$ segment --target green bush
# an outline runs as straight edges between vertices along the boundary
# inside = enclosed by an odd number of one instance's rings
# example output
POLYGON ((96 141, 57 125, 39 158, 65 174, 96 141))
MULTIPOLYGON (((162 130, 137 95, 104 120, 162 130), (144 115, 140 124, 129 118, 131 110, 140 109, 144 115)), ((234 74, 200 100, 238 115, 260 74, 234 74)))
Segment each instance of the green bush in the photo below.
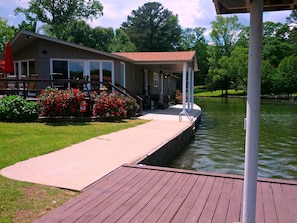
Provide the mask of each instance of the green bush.
POLYGON ((0 99, 0 120, 3 121, 25 121, 23 122, 35 121, 38 117, 40 112, 38 103, 34 102, 30 102, 24 99, 23 97, 15 95, 10 95, 0 99))

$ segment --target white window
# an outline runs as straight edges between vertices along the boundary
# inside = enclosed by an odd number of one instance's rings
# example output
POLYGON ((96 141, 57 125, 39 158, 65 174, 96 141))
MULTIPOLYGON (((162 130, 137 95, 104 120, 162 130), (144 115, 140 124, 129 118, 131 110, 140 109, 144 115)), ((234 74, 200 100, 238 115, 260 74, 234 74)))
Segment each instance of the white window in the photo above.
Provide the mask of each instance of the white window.
POLYGON ((155 72, 153 74, 153 86, 155 87, 159 87, 159 73, 155 72))
POLYGON ((28 60, 26 61, 16 61, 14 64, 15 71, 14 72, 16 76, 20 78, 23 77, 30 77, 31 74, 35 74, 36 73, 35 68, 35 61, 33 60, 28 60))
POLYGON ((120 85, 124 87, 126 87, 125 74, 125 63, 121 62, 120 65, 120 85))

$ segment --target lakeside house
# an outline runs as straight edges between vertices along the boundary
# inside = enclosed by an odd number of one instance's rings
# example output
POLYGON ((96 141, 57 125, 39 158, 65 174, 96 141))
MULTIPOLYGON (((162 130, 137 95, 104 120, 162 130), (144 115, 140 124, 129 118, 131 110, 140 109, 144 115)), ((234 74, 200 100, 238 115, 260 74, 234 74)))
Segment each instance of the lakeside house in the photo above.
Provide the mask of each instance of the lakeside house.
MULTIPOLYGON (((198 70, 197 61, 195 51, 163 52, 142 52, 120 53, 109 53, 91 48, 23 30, 21 30, 16 35, 11 42, 11 46, 15 67, 13 77, 18 78, 29 78, 36 73, 39 79, 49 80, 54 78, 71 80, 76 79, 101 82, 101 83, 108 82, 121 85, 124 88, 143 98, 149 98, 148 101, 154 100, 162 102, 165 96, 170 100, 174 99, 176 90, 180 90, 184 92, 183 97, 183 103, 186 104, 186 90, 189 96, 193 95, 194 72, 198 70)), ((48 88, 49 82, 36 82, 36 89, 48 88)), ((95 85, 89 84, 84 87, 90 90, 96 90, 103 85, 95 85)), ((72 87, 69 82, 66 87, 72 87)), ((187 100, 191 102, 191 97, 187 100)))

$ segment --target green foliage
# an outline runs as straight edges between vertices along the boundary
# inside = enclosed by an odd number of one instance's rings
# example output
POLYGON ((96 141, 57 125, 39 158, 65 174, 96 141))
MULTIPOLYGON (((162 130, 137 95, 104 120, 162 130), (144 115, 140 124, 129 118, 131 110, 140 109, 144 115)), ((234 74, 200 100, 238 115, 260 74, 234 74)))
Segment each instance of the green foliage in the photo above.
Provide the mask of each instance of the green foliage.
POLYGON ((4 51, 5 47, 5 44, 11 40, 13 40, 12 39, 16 33, 17 30, 13 27, 8 25, 6 20, 0 17, 0 53, 4 51))
POLYGON ((238 18, 237 16, 225 17, 221 16, 217 16, 215 21, 211 22, 212 26, 212 30, 210 34, 210 36, 214 44, 218 49, 220 53, 221 56, 229 56, 235 44, 238 37, 238 32, 241 30, 242 26, 239 22, 238 18))
POLYGON ((261 95, 268 95, 275 91, 275 85, 278 86, 276 78, 275 80, 276 72, 277 72, 275 67, 272 65, 271 65, 269 61, 265 60, 262 61, 261 72, 261 95))
POLYGON ((292 94, 292 93, 296 92, 297 86, 297 57, 295 56, 291 56, 284 58, 280 63, 277 69, 277 73, 276 82, 278 84, 277 89, 278 87, 279 92, 285 93, 288 95, 292 94))
POLYGON ((36 0, 32 0, 28 3, 30 8, 24 8, 18 7, 14 10, 16 14, 23 13, 26 17, 29 22, 37 22, 39 21, 46 24, 50 25, 50 31, 58 38, 60 38, 60 35, 64 29, 68 22, 77 19, 90 19, 97 18, 102 15, 103 7, 98 0, 90 0, 86 1, 82 0, 71 1, 67 0, 54 0, 50 1, 36 0))
POLYGON ((173 15, 173 13, 167 9, 165 9, 160 3, 154 2, 149 2, 140 7, 136 10, 133 10, 130 16, 127 17, 127 21, 123 23, 121 27, 129 36, 131 40, 135 45, 138 51, 169 51, 173 50, 177 48, 179 43, 181 31, 181 27, 178 23, 178 19, 177 15, 173 15))
POLYGON ((0 120, 5 121, 14 121, 12 122, 18 121, 22 121, 27 122, 34 121, 38 118, 39 114, 39 107, 37 103, 35 102, 30 102, 26 100, 20 96, 14 95, 10 95, 0 99, 0 120))
POLYGON ((111 52, 134 52, 136 51, 136 47, 135 46, 131 41, 129 36, 126 32, 121 29, 118 29, 117 28, 116 33, 109 46, 108 47, 108 51, 111 52))
POLYGON ((182 33, 179 45, 179 50, 183 51, 192 50, 196 51, 197 63, 199 68, 199 72, 195 72, 195 83, 196 85, 201 84, 205 84, 204 81, 204 76, 208 73, 209 67, 208 61, 207 58, 208 57, 207 50, 207 43, 204 36, 205 28, 197 27, 193 29, 189 28, 182 30, 182 33))

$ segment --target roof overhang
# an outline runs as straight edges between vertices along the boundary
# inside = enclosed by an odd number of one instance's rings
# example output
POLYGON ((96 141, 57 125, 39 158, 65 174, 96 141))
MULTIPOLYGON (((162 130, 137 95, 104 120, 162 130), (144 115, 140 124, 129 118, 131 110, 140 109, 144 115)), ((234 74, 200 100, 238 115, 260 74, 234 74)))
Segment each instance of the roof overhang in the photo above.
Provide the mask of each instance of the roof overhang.
MULTIPOLYGON (((250 12, 250 5, 252 1, 253 0, 213 0, 214 2, 217 14, 223 14, 242 13, 246 13, 250 12)), ((288 10, 292 10, 297 9, 297 0, 264 0, 264 6, 263 10, 266 11, 271 11, 288 10)))
POLYGON ((194 51, 178 51, 176 52, 136 52, 114 53, 117 55, 127 59, 131 60, 134 65, 140 66, 144 69, 148 69, 148 70, 168 72, 175 73, 181 73, 183 70, 183 64, 186 63, 195 71, 198 71, 198 67, 197 63, 196 52, 194 51))

